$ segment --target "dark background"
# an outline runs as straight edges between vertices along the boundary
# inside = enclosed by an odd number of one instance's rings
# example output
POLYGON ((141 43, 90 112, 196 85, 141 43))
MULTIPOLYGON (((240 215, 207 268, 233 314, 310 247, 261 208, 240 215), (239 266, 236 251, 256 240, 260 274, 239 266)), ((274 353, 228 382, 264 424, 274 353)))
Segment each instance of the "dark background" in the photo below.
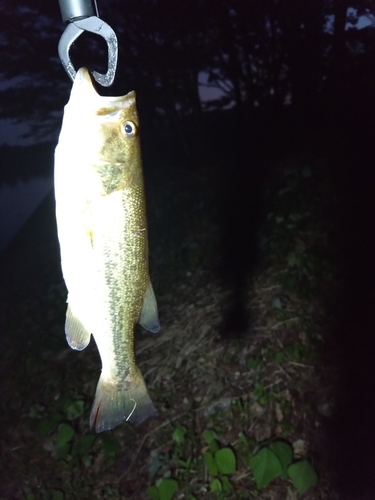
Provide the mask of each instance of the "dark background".
MULTIPOLYGON (((332 426, 332 460, 340 473, 341 488, 352 498, 374 482, 375 416, 375 320, 375 202, 375 2, 336 0, 192 0, 188 2, 160 0, 107 0, 99 2, 100 16, 114 28, 119 40, 119 66, 114 86, 100 93, 118 95, 136 89, 142 128, 143 152, 146 173, 177 167, 210 177, 218 188, 218 211, 221 218, 223 264, 220 276, 233 288, 233 301, 228 310, 227 320, 233 331, 241 332, 246 321, 242 316, 241 303, 244 277, 252 274, 257 256, 255 236, 262 219, 261 205, 262 187, 267 180, 270 163, 286 156, 327 158, 338 197, 337 209, 330 216, 334 221, 330 242, 331 253, 342 283, 339 295, 335 297, 336 325, 334 330, 339 348, 341 375, 339 410, 332 426), (210 97, 209 87, 222 89, 217 99, 201 99, 198 81, 207 81, 205 96, 210 97)), ((52 155, 71 85, 58 59, 57 46, 63 27, 57 2, 3 0, 0 5, 0 117, 30 124, 30 138, 37 144, 26 148, 0 147, 0 183, 11 183, 39 175, 53 175, 52 155)), ((91 70, 106 71, 106 47, 100 38, 84 34, 72 48, 71 55, 76 68, 86 64, 91 70)))

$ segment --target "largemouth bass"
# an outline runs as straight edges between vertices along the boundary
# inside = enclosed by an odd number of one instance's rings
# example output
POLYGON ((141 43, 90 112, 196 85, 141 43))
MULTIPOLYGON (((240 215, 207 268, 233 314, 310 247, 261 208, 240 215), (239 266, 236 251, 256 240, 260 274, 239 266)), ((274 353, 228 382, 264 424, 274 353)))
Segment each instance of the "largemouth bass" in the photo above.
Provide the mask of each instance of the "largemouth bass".
POLYGON ((118 97, 104 97, 95 92, 88 69, 80 68, 74 81, 69 101, 65 107, 62 127, 55 153, 55 183, 56 215, 63 275, 68 291, 65 331, 68 343, 72 349, 81 350, 87 346, 93 333, 101 357, 102 369, 91 413, 90 424, 98 432, 113 428, 123 421, 141 422, 155 412, 140 371, 136 364, 134 353, 134 327, 137 322, 150 331, 157 332, 160 328, 155 297, 149 276, 147 226, 136 97, 134 92, 118 97))

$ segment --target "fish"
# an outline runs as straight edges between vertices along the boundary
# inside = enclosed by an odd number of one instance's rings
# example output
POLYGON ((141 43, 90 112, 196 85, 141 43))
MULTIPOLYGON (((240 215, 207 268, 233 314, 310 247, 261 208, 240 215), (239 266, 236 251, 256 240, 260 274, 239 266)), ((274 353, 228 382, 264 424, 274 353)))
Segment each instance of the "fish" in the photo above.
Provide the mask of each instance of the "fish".
POLYGON ((112 429, 124 421, 138 423, 155 414, 156 410, 149 396, 142 374, 136 363, 134 349, 134 328, 136 323, 155 334, 160 328, 156 299, 150 279, 148 260, 148 234, 136 95, 134 91, 122 96, 110 97, 98 95, 87 68, 80 68, 74 81, 69 100, 64 109, 62 126, 55 152, 54 178, 57 228, 63 277, 68 291, 65 332, 69 347, 79 351, 85 349, 93 335, 100 355, 102 367, 90 416, 90 427, 99 432, 112 429))

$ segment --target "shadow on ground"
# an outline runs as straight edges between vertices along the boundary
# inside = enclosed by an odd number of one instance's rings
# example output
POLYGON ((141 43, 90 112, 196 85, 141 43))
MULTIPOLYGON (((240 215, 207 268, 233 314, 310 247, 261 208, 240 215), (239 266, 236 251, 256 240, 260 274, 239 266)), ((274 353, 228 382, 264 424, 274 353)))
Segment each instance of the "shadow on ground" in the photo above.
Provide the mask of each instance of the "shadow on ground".
POLYGON ((330 434, 332 439, 331 456, 331 464, 337 472, 338 487, 344 500, 375 499, 375 476, 373 472, 375 441, 375 406, 373 399, 375 388, 375 207, 374 203, 375 183, 375 155, 373 139, 375 132, 370 126, 365 133, 361 129, 361 136, 357 136, 353 130, 346 139, 342 136, 341 149, 342 154, 335 158, 335 177, 337 181, 339 197, 339 211, 335 237, 335 244, 342 283, 341 293, 336 312, 335 338, 339 357, 340 383, 338 389, 338 403, 330 434))

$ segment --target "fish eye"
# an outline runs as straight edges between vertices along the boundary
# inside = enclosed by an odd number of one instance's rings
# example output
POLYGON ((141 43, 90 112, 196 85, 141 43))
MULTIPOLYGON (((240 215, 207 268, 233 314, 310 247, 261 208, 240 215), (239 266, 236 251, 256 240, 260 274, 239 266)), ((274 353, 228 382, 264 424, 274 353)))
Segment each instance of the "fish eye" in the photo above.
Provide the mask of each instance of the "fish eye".
POLYGON ((135 123, 131 121, 125 121, 122 125, 122 130, 123 134, 127 137, 133 137, 136 135, 137 131, 137 127, 135 123))

